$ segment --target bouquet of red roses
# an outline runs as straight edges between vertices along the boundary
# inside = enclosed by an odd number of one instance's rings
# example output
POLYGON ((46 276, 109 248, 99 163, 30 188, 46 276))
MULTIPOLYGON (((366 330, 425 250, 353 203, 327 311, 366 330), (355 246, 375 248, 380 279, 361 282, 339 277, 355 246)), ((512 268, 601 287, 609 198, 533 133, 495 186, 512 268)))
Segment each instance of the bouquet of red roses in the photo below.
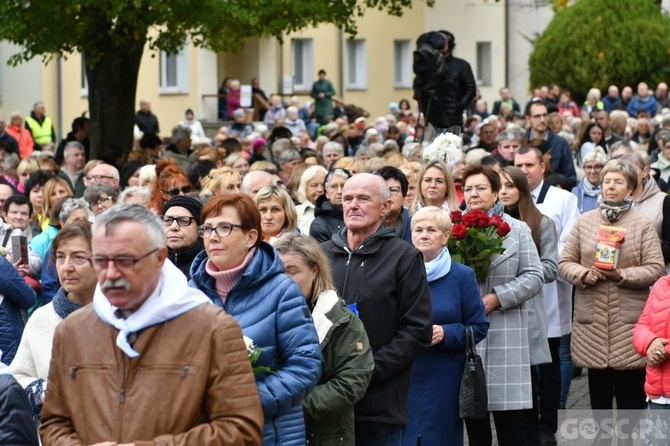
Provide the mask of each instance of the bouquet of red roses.
POLYGON ((454 223, 447 246, 453 260, 471 267, 474 271, 478 282, 484 282, 487 276, 487 272, 491 262, 491 255, 504 253, 503 242, 511 229, 510 225, 501 218, 500 214, 489 217, 487 213, 479 210, 474 210, 465 214, 460 211, 451 211, 451 218, 454 223))

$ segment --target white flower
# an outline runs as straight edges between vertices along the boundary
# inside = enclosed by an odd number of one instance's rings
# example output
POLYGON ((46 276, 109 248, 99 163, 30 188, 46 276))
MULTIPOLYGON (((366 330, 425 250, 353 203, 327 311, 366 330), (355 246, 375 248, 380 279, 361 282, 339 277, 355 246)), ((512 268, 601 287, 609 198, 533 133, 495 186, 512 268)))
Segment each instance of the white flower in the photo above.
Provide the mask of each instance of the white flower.
POLYGON ((246 346, 246 349, 249 355, 251 355, 256 351, 256 347, 252 339, 246 336, 243 336, 244 341, 246 346))
POLYGON ((423 158, 425 162, 428 162, 437 159, 444 162, 450 169, 462 160, 462 141, 461 137, 452 133, 443 133, 436 136, 432 142, 428 146, 423 149, 423 158))

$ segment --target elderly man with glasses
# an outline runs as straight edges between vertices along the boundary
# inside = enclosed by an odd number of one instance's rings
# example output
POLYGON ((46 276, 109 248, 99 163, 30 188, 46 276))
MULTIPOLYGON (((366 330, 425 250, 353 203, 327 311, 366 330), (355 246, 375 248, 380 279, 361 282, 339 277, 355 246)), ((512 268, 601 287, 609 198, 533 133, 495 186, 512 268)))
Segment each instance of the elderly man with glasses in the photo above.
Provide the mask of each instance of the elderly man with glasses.
POLYGON ((239 326, 233 318, 217 307, 201 292, 188 286, 186 279, 172 263, 165 260, 168 254, 163 223, 152 212, 140 205, 125 204, 114 207, 97 217, 92 233, 92 261, 98 281, 92 304, 72 314, 57 327, 40 432, 44 445, 68 442, 87 444, 224 444, 257 445, 262 441, 263 415, 253 373, 239 326))

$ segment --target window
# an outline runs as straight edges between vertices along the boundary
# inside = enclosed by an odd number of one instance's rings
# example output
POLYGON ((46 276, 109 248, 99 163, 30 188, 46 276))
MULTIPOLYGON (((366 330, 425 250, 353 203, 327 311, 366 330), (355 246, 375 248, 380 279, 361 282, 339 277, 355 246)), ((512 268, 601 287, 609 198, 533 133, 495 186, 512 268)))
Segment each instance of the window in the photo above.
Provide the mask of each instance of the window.
POLYGON ((314 80, 314 60, 313 39, 292 39, 291 44, 291 72, 294 82, 294 90, 301 91, 310 91, 314 80))
POLYGON ((412 49, 410 40, 396 40, 394 43, 394 87, 399 88, 412 88, 412 49))
POLYGON ((492 57, 491 42, 477 42, 477 81, 479 85, 489 86, 492 85, 492 57))
POLYGON ((186 45, 176 54, 169 54, 163 51, 160 52, 160 69, 159 90, 160 94, 187 94, 189 89, 188 72, 189 68, 188 53, 188 45, 186 45))
POLYGON ((367 88, 367 62, 366 41, 361 39, 350 39, 346 41, 347 69, 347 89, 363 89, 367 88))
POLYGON ((82 52, 81 57, 81 96, 84 97, 88 97, 88 85, 86 69, 84 54, 82 52))

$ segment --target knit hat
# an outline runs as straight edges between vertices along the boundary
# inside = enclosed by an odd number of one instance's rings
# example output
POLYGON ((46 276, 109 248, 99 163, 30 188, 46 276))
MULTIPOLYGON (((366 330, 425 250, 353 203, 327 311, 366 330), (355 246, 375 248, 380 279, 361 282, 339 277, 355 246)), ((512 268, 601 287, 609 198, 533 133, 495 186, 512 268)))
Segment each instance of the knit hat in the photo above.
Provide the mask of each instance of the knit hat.
POLYGON ((188 196, 183 195, 179 195, 168 200, 163 207, 162 214, 164 215, 166 211, 170 208, 174 206, 179 206, 184 208, 188 210, 195 219, 198 225, 202 224, 201 221, 201 213, 203 205, 198 199, 188 196))

